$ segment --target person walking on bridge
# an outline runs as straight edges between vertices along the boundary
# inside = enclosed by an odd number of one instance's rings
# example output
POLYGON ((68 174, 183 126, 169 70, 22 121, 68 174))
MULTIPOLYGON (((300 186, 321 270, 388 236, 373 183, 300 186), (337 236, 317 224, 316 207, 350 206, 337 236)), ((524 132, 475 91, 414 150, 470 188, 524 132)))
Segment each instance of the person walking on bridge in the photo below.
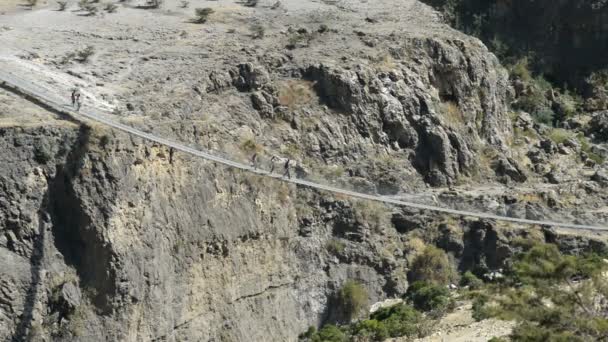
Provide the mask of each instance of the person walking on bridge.
POLYGON ((258 165, 258 156, 257 152, 255 152, 252 157, 251 160, 251 166, 252 166, 254 170, 256 170, 258 165))
POLYGON ((71 98, 72 106, 74 106, 76 102, 76 98, 77 90, 78 89, 74 88, 71 93, 71 98))
POLYGON ((270 160, 270 163, 271 167, 269 173, 270 174, 272 174, 274 172, 275 166, 275 162, 278 161, 279 157, 278 159, 277 157, 273 155, 270 160))
POLYGON ((75 94, 76 104, 76 111, 79 111, 81 107, 82 103, 80 91, 75 94))
POLYGON ((287 178, 291 179, 290 170, 290 164, 291 160, 289 159, 288 158, 284 165, 284 170, 283 177, 287 176, 287 178))

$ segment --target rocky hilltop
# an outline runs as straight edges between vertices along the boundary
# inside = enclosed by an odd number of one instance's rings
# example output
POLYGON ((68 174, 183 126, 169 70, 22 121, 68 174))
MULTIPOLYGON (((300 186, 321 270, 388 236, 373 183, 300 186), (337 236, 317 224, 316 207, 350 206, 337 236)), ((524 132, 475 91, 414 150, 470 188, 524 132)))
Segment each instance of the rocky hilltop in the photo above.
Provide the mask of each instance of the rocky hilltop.
MULTIPOLYGON (((479 40, 448 27, 434 9, 417 1, 287 1, 240 4, 228 0, 179 2, 167 0, 157 8, 152 3, 118 2, 112 6, 94 3, 36 4, 25 10, 9 2, 0 18, 0 66, 68 99, 71 87, 80 87, 86 106, 106 107, 117 121, 243 162, 257 152, 263 168, 270 168, 270 157, 294 160, 294 175, 374 194, 413 197, 418 200, 527 218, 567 220, 606 225, 608 183, 605 142, 606 116, 599 115, 575 134, 552 140, 553 130, 510 108, 515 94, 507 71, 479 40), (196 17, 193 9, 207 7, 207 14, 196 17)), ((484 274, 502 269, 516 250, 511 242, 524 238, 557 243, 565 253, 607 252, 603 234, 519 226, 388 206, 315 191, 219 166, 90 122, 68 118, 27 100, 6 86, 0 90, 0 292, 0 339, 10 341, 295 341, 308 327, 350 320, 338 305, 340 288, 350 279, 364 285, 371 303, 405 295, 412 262, 428 244, 440 247, 461 270, 475 269, 484 274)))

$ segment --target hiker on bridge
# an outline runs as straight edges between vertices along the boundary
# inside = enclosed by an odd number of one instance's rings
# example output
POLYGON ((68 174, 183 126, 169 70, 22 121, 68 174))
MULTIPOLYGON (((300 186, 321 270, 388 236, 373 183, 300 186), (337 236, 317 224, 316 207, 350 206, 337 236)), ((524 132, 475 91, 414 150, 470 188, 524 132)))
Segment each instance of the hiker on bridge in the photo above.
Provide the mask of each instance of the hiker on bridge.
POLYGON ((258 156, 257 152, 255 152, 252 157, 251 160, 251 166, 252 166, 254 170, 256 170, 258 165, 258 156))
POLYGON ((271 175, 274 171, 275 167, 275 162, 279 160, 279 158, 273 155, 270 160, 271 169, 270 167, 269 175, 270 173, 271 175))
POLYGON ((76 95, 78 91, 76 88, 74 88, 71 93, 71 98, 72 106, 74 106, 76 102, 76 95))
POLYGON ((284 172, 282 177, 288 176, 286 177, 290 179, 291 179, 290 170, 290 164, 291 160, 289 159, 288 158, 284 165, 284 172))
POLYGON ((82 103, 80 91, 75 94, 76 106, 76 111, 79 111, 81 107, 82 103))

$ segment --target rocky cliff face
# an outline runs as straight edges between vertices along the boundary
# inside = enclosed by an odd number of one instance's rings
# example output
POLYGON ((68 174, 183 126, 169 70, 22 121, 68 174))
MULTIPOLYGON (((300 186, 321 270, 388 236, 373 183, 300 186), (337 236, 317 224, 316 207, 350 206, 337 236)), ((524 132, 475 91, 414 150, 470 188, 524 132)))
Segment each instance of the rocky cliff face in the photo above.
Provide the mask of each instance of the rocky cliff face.
POLYGON ((489 223, 449 221, 364 202, 352 202, 292 187, 223 168, 97 128, 77 127, 28 128, 6 128, 2 129, 3 159, 10 166, 2 169, 4 193, 2 200, 3 228, 2 245, 2 314, 3 338, 70 340, 215 340, 292 340, 309 326, 330 319, 340 319, 340 312, 331 304, 338 288, 347 279, 356 279, 365 284, 373 301, 402 294, 407 286, 407 266, 419 243, 434 243, 452 252, 465 268, 471 264, 496 269, 511 254, 508 240, 531 231, 504 230, 489 223))
POLYGON ((602 1, 531 1, 435 0, 425 0, 424 2, 445 11, 447 19, 460 28, 471 34, 482 37, 500 52, 508 50, 510 55, 528 56, 536 63, 535 67, 561 86, 567 81, 572 87, 582 90, 583 80, 593 71, 606 68, 605 60, 601 56, 606 53, 608 33, 605 23, 608 10, 607 4, 602 1))

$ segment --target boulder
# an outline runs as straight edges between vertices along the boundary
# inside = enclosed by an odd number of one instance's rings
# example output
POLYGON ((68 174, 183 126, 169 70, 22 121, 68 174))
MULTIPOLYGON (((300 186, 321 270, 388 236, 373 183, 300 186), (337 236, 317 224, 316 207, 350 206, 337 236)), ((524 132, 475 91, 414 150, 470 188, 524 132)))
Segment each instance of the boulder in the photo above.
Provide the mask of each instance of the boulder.
POLYGON ((587 132, 588 134, 592 134, 598 141, 608 142, 608 111, 601 111, 603 112, 596 113, 589 122, 587 132))
POLYGON ((528 179, 524 172, 519 166, 516 161, 511 158, 507 157, 499 157, 496 161, 492 166, 497 176, 502 177, 507 177, 512 180, 518 182, 524 182, 528 179))

